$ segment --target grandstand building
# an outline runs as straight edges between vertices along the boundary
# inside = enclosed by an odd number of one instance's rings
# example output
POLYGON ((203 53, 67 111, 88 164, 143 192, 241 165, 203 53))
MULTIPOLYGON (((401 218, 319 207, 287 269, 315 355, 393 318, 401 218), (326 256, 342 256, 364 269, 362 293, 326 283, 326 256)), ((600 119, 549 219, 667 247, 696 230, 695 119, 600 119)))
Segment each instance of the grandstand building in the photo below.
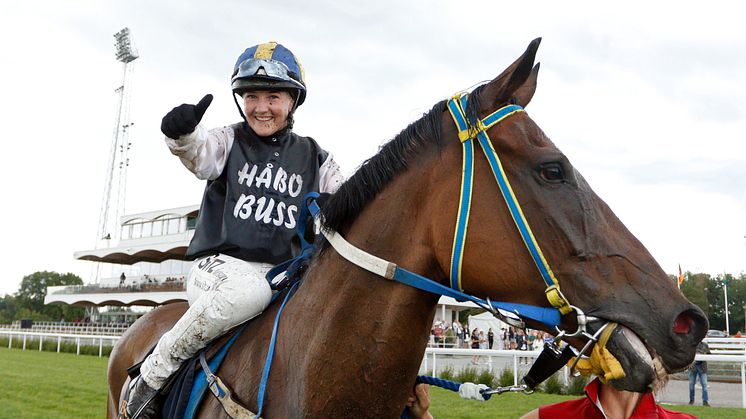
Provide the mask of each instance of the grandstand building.
POLYGON ((186 250, 194 232, 199 205, 122 216, 118 239, 107 247, 75 252, 75 259, 98 262, 95 283, 81 286, 70 286, 48 287, 45 304, 59 303, 90 307, 115 306, 153 306, 186 300, 184 281, 192 262, 183 261, 186 250))
MULTIPOLYGON (((101 322, 133 320, 131 311, 117 310, 116 307, 143 306, 156 306, 173 302, 187 301, 184 282, 192 263, 183 259, 194 232, 199 205, 183 207, 122 216, 118 241, 111 240, 110 246, 97 249, 77 251, 73 254, 76 259, 97 262, 98 266, 95 283, 79 286, 64 286, 48 287, 44 304, 68 304, 91 308, 91 320, 101 322), (100 312, 94 308, 108 307, 100 312)), ((458 302, 449 297, 441 297, 436 315, 437 320, 451 321, 458 311, 477 307, 469 302, 458 302)))

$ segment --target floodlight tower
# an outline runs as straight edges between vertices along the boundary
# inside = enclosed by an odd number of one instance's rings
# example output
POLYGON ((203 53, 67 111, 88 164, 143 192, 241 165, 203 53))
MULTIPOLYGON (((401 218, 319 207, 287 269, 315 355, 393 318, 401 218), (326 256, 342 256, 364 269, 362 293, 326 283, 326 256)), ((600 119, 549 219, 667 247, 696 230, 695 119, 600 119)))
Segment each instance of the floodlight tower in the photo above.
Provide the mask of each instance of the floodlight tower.
POLYGON ((131 146, 129 139, 129 132, 134 124, 129 120, 129 108, 132 85, 131 77, 134 70, 134 62, 139 56, 133 45, 131 34, 129 28, 125 28, 114 34, 117 60, 123 64, 122 84, 114 90, 118 95, 118 106, 114 131, 109 157, 109 163, 107 168, 105 186, 99 221, 99 226, 96 243, 96 248, 109 246, 112 241, 116 242, 120 235, 119 217, 124 214, 126 193, 126 180, 129 163, 128 153, 131 146))

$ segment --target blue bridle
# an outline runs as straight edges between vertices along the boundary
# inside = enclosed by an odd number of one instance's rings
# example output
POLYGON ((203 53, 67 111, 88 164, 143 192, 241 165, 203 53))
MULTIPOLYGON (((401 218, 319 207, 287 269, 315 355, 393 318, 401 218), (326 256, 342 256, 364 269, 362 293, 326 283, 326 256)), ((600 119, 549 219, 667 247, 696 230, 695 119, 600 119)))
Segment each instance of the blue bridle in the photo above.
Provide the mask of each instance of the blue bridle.
POLYGON ((447 107, 456 125, 463 150, 463 161, 461 191, 451 259, 450 278, 450 287, 455 290, 463 290, 461 282, 461 271, 471 203, 474 171, 474 139, 479 143, 489 163, 506 204, 523 240, 547 287, 545 291, 548 300, 562 315, 567 314, 573 310, 561 292, 557 281, 536 240, 511 187, 498 156, 486 131, 511 115, 524 111, 521 106, 513 104, 502 107, 482 119, 467 118, 466 110, 468 101, 468 93, 460 93, 448 100, 447 107))

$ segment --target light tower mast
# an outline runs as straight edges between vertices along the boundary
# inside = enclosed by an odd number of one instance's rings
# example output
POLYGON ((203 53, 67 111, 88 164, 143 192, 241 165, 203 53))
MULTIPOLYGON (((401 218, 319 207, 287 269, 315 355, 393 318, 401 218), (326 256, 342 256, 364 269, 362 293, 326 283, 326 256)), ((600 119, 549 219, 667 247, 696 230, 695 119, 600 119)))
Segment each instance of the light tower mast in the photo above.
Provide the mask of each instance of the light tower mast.
POLYGON ((129 164, 128 152, 131 146, 129 139, 129 131, 134 124, 129 120, 129 103, 132 86, 131 77, 134 70, 134 62, 139 56, 133 44, 129 28, 125 28, 114 34, 116 49, 115 53, 117 60, 123 64, 122 83, 115 91, 119 99, 113 138, 111 145, 102 204, 99 221, 99 227, 96 242, 96 248, 107 247, 112 244, 112 240, 116 243, 120 234, 119 217, 124 214, 126 193, 126 177, 129 164))

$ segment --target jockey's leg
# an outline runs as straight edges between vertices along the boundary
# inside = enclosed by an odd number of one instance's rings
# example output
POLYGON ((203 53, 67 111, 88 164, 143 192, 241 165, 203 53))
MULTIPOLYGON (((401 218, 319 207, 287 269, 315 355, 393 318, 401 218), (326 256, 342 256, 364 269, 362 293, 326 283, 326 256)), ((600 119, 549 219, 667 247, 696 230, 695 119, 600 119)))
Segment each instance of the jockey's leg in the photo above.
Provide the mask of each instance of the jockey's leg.
MULTIPOLYGON (((187 291, 190 307, 173 328, 162 336, 151 355, 147 357, 141 366, 141 378, 149 388, 143 394, 161 388, 170 375, 178 369, 182 362, 192 357, 211 340, 233 327, 261 313, 271 301, 271 289, 264 276, 270 265, 251 263, 225 255, 220 254, 196 260, 191 268, 187 282, 187 291)), ((135 401, 136 395, 131 395, 130 402, 136 410, 135 401)))

